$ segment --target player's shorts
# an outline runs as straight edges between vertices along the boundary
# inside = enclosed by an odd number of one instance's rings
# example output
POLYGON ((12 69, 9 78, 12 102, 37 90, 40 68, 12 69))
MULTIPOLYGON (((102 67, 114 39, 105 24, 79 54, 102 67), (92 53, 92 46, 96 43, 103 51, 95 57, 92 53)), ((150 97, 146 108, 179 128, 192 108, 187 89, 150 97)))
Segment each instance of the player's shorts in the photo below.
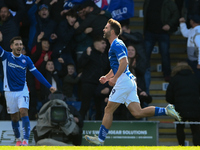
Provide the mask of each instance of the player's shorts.
POLYGON ((137 87, 136 83, 134 79, 130 79, 124 72, 118 79, 109 96, 109 101, 119 103, 125 104, 127 108, 128 106, 131 102, 136 102, 140 103, 137 93, 137 87))
POLYGON ((9 91, 8 93, 6 90, 5 95, 7 107, 7 110, 8 114, 13 114, 20 111, 18 110, 21 108, 25 108, 29 109, 29 92, 26 90, 22 91, 16 92, 9 91))

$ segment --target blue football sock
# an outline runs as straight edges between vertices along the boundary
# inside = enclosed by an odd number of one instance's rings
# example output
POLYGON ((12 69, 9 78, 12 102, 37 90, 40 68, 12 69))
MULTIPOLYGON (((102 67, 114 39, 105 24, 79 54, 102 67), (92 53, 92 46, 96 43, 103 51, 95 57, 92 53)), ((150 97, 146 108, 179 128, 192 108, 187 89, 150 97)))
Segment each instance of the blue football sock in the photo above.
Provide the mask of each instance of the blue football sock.
POLYGON ((154 116, 161 116, 166 115, 166 109, 164 108, 159 107, 155 107, 155 112, 154 116))
POLYGON ((30 117, 26 116, 21 118, 22 120, 22 125, 23 131, 24 139, 28 140, 30 135, 30 123, 29 118, 30 117))
POLYGON ((98 136, 100 140, 105 141, 105 139, 107 135, 109 130, 104 127, 106 126, 102 125, 101 126, 99 132, 99 136, 98 136))
POLYGON ((12 126, 15 137, 15 138, 19 139, 20 137, 20 128, 19 121, 17 122, 13 122, 12 120, 12 126))

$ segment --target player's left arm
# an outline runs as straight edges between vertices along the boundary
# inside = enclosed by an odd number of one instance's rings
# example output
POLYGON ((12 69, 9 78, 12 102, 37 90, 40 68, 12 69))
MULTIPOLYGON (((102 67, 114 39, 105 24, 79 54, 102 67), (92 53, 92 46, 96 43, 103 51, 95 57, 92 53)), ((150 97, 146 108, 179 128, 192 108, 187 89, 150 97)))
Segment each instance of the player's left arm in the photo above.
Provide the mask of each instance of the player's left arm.
POLYGON ((122 57, 124 58, 121 58, 119 62, 120 62, 119 65, 119 67, 116 73, 113 78, 110 78, 109 80, 109 84, 110 86, 114 86, 117 80, 125 70, 128 64, 128 61, 127 57, 122 57))
POLYGON ((41 83, 47 87, 52 93, 56 91, 56 88, 52 87, 52 86, 44 77, 35 67, 33 63, 29 57, 26 58, 28 58, 27 61, 28 61, 27 64, 29 70, 39 81, 41 83))
POLYGON ((36 68, 30 72, 40 81, 38 82, 42 83, 44 85, 53 93, 56 91, 56 88, 52 87, 52 86, 44 77, 36 68))

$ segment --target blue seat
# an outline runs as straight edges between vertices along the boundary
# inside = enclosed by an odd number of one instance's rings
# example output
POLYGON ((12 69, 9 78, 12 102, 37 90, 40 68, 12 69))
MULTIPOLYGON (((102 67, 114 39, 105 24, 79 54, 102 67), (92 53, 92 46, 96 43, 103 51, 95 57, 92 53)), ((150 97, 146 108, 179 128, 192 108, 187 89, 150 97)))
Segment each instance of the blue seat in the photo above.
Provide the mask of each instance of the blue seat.
POLYGON ((69 105, 72 105, 74 107, 79 111, 81 107, 81 101, 67 101, 65 102, 69 105))

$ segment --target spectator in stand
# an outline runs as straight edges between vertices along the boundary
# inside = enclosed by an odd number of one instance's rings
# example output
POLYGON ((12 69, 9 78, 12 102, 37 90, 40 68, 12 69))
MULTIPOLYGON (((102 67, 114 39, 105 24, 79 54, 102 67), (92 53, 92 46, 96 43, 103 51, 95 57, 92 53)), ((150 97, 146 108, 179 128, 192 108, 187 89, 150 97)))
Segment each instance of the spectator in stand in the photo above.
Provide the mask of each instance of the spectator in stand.
MULTIPOLYGON (((53 61, 49 60, 44 60, 40 67, 40 71, 50 84, 51 84, 55 87, 56 87, 57 90, 60 91, 62 90, 61 82, 59 78, 61 77, 61 74, 56 70, 55 69, 53 61)), ((49 95, 50 93, 46 87, 41 84, 40 92, 41 94, 40 93, 41 100, 43 104, 48 101, 49 101, 49 95)))
POLYGON ((198 78, 199 80, 200 78, 200 16, 198 15, 192 15, 190 18, 190 23, 191 27, 189 30, 186 25, 185 20, 183 17, 179 19, 181 32, 184 37, 188 38, 187 45, 188 65, 189 64, 198 78))
MULTIPOLYGON (((34 64, 37 69, 40 69, 41 64, 45 61, 50 60, 51 60, 52 51, 50 51, 50 44, 48 40, 49 39, 44 38, 44 32, 42 32, 38 35, 37 39, 37 43, 33 48, 31 52, 31 56, 30 57, 32 60, 34 64)), ((40 83, 35 77, 35 84, 36 90, 40 90, 40 83)))
MULTIPOLYGON (((90 46, 81 56, 78 63, 80 68, 80 72, 82 72, 81 83, 81 98, 80 98, 82 103, 81 106, 80 113, 84 119, 86 114, 90 107, 90 103, 95 94, 95 92, 99 84, 99 78, 109 70, 109 62, 107 54, 105 53, 106 45, 106 40, 101 37, 96 38, 98 39, 94 39, 94 42, 91 48, 90 46)), ((98 107, 100 106, 95 106, 98 107)))
MULTIPOLYGON (((76 46, 76 52, 77 56, 76 54, 77 62, 78 60, 84 51, 86 51, 87 48, 92 45, 93 41, 91 37, 87 34, 90 32, 91 28, 89 28, 83 32, 82 33, 75 36, 76 46)), ((83 23, 83 19, 84 21, 86 17, 86 13, 83 8, 79 5, 78 4, 75 8, 78 14, 78 17, 77 22, 79 22, 75 24, 81 24, 82 21, 83 23)), ((76 28, 79 27, 75 25, 74 27, 76 28)))
POLYGON ((10 11, 9 12, 9 7, 8 7, 5 5, 1 7, 0 12, 0 46, 1 46, 7 51, 11 51, 10 44, 10 40, 15 36, 19 36, 20 22, 21 20, 22 22, 23 15, 25 12, 25 6, 23 2, 23 0, 16 0, 17 2, 16 15, 12 15, 10 11))
MULTIPOLYGON (((179 111, 181 118, 182 116, 182 121, 187 121, 196 122, 196 121, 200 122, 200 102, 199 98, 200 94, 200 86, 198 78, 195 76, 193 72, 191 67, 185 62, 179 62, 176 67, 173 68, 172 73, 172 77, 167 88, 166 95, 166 101, 170 103, 175 105, 175 108, 178 113, 179 111)), ((190 124, 190 127, 192 132, 193 138, 193 142, 194 146, 200 145, 200 124, 190 124)), ((176 132, 179 145, 184 146, 185 144, 185 134, 184 132, 185 124, 177 124, 176 128, 176 132)))
POLYGON ((44 38, 44 32, 42 32, 38 35, 37 39, 37 43, 33 48, 31 52, 31 56, 30 56, 36 67, 36 68, 40 68, 41 64, 44 60, 47 61, 47 60, 51 60, 52 52, 50 49, 50 44, 48 39, 44 38))
POLYGON ((147 65, 148 63, 147 69, 145 74, 146 88, 149 89, 151 78, 151 71, 150 66, 151 54, 156 43, 157 42, 158 42, 159 50, 162 60, 162 69, 165 81, 169 81, 170 79, 171 68, 170 59, 169 46, 170 48, 170 33, 172 33, 176 31, 178 26, 179 13, 176 5, 173 1, 169 0, 145 0, 143 7, 144 15, 144 31, 145 43, 147 59, 147 65))
POLYGON ((73 39, 73 36, 75 31, 73 27, 77 19, 77 14, 75 10, 71 9, 66 14, 66 16, 64 20, 60 22, 56 30, 56 32, 51 35, 51 39, 52 37, 54 39, 53 50, 53 59, 55 66, 56 69, 58 70, 62 70, 62 65, 59 60, 59 58, 61 58, 63 59, 65 64, 71 63, 75 64, 73 56, 75 55, 73 55, 75 52, 75 43, 73 39))
POLYGON ((49 10, 51 18, 56 22, 59 23, 63 20, 65 19, 65 15, 63 15, 63 12, 62 14, 64 4, 64 0, 41 0, 40 3, 45 4, 49 7, 49 10))
POLYGON ((75 85, 78 85, 79 80, 80 82, 81 73, 79 73, 76 77, 75 72, 75 68, 74 64, 68 64, 67 67, 68 74, 63 78, 63 93, 66 97, 66 100, 69 101, 77 101, 77 96, 74 92, 75 88, 75 85))
POLYGON ((75 24, 76 32, 75 30, 75 35, 81 34, 83 32, 87 32, 87 34, 91 36, 92 40, 94 37, 95 39, 97 35, 101 37, 103 37, 103 29, 107 22, 111 17, 111 15, 108 11, 104 11, 99 8, 94 2, 95 1, 87 0, 83 2, 80 7, 81 7, 80 10, 83 10, 85 14, 86 15, 84 20, 83 20, 80 25, 78 22, 75 24), (89 32, 87 31, 85 30, 89 30, 89 32))
POLYGON ((38 9, 38 5, 40 1, 41 0, 36 0, 34 5, 28 10, 28 16, 31 24, 30 28, 28 46, 29 51, 31 51, 34 45, 35 47, 37 40, 37 36, 42 32, 44 32, 44 37, 48 39, 50 39, 52 33, 54 33, 56 28, 56 22, 51 19, 49 13, 48 6, 44 4, 43 4, 39 6, 39 11, 38 9), (38 10, 38 14, 37 12, 36 14, 37 11, 38 10))
MULTIPOLYGON (((22 38, 24 45, 27 49, 27 55, 30 55, 30 51, 28 49, 29 31, 30 25, 31 25, 29 19, 28 14, 28 10, 34 5, 34 1, 36 0, 22 0, 24 1, 25 9, 25 13, 23 15, 22 21, 20 23, 20 35, 22 38)), ((12 0, 10 0, 12 3, 13 5, 14 1, 12 0)))

